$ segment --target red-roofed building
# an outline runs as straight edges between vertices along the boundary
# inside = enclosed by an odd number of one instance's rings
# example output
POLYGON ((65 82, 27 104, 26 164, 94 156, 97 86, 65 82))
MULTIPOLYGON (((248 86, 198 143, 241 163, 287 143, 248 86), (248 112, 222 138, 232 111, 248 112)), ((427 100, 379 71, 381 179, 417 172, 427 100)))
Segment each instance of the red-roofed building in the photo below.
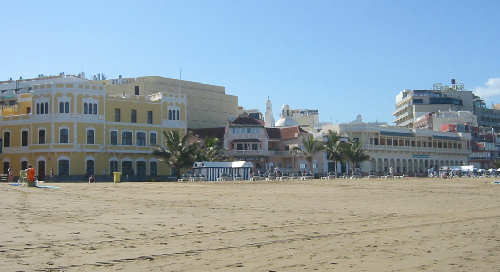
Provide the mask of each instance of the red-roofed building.
MULTIPOLYGON (((309 134, 298 126, 267 128, 261 120, 255 119, 245 114, 243 114, 228 124, 225 129, 224 140, 224 147, 228 155, 240 160, 252 161, 256 170, 267 171, 278 168, 283 172, 290 172, 299 170, 303 171, 309 169, 306 162, 300 155, 294 154, 290 151, 293 147, 301 145, 303 137, 309 134)), ((325 172, 323 165, 325 154, 319 152, 313 162, 314 173, 325 172)))

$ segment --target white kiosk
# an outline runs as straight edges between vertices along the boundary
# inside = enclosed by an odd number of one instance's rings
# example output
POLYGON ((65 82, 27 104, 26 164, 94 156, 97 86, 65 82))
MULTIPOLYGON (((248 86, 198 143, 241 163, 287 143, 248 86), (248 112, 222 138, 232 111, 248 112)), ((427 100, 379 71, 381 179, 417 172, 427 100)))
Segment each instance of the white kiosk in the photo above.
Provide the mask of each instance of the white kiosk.
POLYGON ((232 162, 195 162, 193 167, 193 171, 195 175, 200 176, 204 176, 207 181, 215 181, 220 180, 226 178, 229 180, 249 180, 251 177, 251 171, 254 165, 250 162, 244 161, 236 161, 232 162))

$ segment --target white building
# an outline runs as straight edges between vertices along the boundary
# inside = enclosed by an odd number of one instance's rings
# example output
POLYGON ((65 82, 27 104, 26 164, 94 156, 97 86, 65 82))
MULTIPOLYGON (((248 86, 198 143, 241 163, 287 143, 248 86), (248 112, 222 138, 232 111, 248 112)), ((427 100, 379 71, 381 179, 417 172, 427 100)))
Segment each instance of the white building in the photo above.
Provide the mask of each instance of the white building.
POLYGON ((395 108, 396 108, 393 114, 394 118, 393 122, 398 126, 414 128, 414 123, 416 119, 430 112, 445 111, 468 111, 473 112, 474 107, 473 106, 474 96, 472 91, 464 90, 464 87, 462 83, 457 83, 453 78, 450 86, 445 86, 441 84, 434 84, 433 89, 431 90, 413 90, 405 89, 396 95, 395 108))
POLYGON ((373 173, 381 174, 388 173, 391 167, 394 174, 419 175, 423 175, 427 173, 426 169, 444 166, 465 165, 471 150, 470 144, 471 136, 467 133, 460 133, 440 132, 428 130, 412 129, 383 125, 376 123, 364 123, 359 117, 359 121, 344 124, 332 125, 329 128, 350 139, 356 141, 361 141, 362 147, 366 154, 370 156, 370 160, 360 163, 361 170, 364 174, 373 173))
POLYGON ((268 96, 268 100, 266 102, 265 122, 265 126, 268 127, 274 127, 275 125, 275 121, 273 115, 272 108, 272 104, 268 96))

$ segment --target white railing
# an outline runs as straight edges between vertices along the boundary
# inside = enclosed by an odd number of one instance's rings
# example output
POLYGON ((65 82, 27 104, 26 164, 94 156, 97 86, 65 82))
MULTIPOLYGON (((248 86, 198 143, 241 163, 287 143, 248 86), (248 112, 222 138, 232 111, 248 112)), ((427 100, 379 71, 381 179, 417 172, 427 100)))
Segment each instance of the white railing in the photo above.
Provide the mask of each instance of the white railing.
POLYGON ((420 152, 425 153, 450 153, 467 154, 471 153, 471 150, 467 149, 449 148, 440 148, 424 147, 402 146, 379 145, 365 144, 364 143, 363 148, 363 149, 367 150, 382 151, 386 151, 390 152, 397 151, 420 152))

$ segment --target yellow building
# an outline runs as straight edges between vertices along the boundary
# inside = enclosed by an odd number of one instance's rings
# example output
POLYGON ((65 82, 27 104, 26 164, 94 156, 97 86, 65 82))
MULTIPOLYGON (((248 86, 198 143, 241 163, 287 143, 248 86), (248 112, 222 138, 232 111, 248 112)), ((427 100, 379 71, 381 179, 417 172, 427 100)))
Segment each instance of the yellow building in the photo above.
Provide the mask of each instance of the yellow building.
POLYGON ((227 122, 236 118, 241 112, 238 106, 238 97, 226 94, 224 86, 219 86, 155 76, 146 76, 148 77, 128 78, 122 78, 99 81, 105 84, 109 93, 120 95, 150 94, 161 91, 167 91, 173 93, 181 93, 187 96, 187 123, 189 129, 220 127, 225 126, 227 122))
POLYGON ((185 132, 187 128, 186 115, 186 96, 159 89, 152 91, 147 95, 117 95, 109 93, 102 82, 86 80, 78 77, 61 75, 57 77, 18 81, 14 87, 12 81, 0 82, 0 90, 3 96, 15 95, 16 103, 0 104, 0 127, 3 151, 0 155, 3 174, 11 167, 17 173, 31 164, 35 167, 40 180, 44 180, 48 176, 53 176, 55 180, 82 179, 91 174, 102 177, 110 177, 113 171, 121 171, 124 177, 133 180, 152 180, 171 174, 168 167, 151 154, 154 146, 162 143, 163 131, 175 129, 185 132))

